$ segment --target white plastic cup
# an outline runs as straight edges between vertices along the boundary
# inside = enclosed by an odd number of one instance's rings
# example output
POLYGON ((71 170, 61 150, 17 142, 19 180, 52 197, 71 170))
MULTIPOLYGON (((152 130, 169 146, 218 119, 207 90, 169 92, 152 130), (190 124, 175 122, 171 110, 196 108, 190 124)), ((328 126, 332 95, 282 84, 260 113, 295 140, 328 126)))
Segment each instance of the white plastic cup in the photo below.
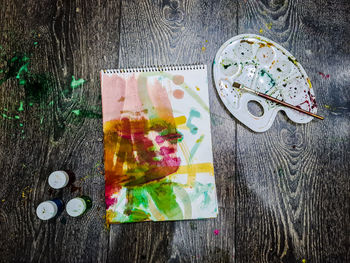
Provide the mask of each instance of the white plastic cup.
POLYGON ((44 220, 48 220, 53 218, 57 215, 58 211, 58 207, 56 203, 52 201, 45 201, 41 203, 37 206, 36 213, 39 219, 44 220))
POLYGON ((77 217, 83 214, 87 209, 87 205, 84 199, 79 197, 72 199, 67 203, 66 210, 69 215, 73 217, 77 217))
POLYGON ((63 188, 68 185, 69 179, 69 174, 64 171, 57 171, 53 172, 49 175, 48 182, 51 187, 55 189, 59 189, 63 188))

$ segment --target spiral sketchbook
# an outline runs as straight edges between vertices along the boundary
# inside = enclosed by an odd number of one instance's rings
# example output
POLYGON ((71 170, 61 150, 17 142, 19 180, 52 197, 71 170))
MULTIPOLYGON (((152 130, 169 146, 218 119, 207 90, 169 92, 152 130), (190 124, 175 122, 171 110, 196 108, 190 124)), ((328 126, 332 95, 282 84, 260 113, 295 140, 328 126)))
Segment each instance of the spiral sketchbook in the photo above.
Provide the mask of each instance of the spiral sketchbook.
POLYGON ((217 216, 217 200, 214 176, 211 137, 208 93, 207 70, 205 65, 169 66, 127 69, 107 70, 101 70, 102 107, 103 117, 105 172, 105 196, 107 213, 106 218, 107 223, 114 223, 175 220, 210 218, 217 216))

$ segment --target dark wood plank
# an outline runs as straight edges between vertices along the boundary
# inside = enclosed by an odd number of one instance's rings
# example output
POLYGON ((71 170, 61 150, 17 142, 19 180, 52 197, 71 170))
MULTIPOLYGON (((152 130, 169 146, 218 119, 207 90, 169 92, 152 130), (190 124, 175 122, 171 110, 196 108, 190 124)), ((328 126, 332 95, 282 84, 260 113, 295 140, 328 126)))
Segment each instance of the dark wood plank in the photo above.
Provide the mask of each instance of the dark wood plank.
POLYGON ((147 223, 127 225, 112 225, 108 261, 113 263, 117 258, 124 262, 232 262, 234 254, 234 194, 233 179, 235 171, 234 165, 235 151, 235 122, 228 114, 219 100, 215 89, 212 84, 211 67, 216 51, 225 40, 236 32, 236 2, 228 1, 172 1, 122 1, 122 8, 119 67, 133 67, 147 65, 158 65, 203 63, 208 65, 209 79, 209 92, 212 121, 213 146, 217 188, 219 200, 219 215, 218 219, 177 222, 147 223), (219 236, 213 233, 214 229, 219 229, 219 236))
POLYGON ((101 167, 97 164, 103 159, 102 126, 100 110, 100 97, 99 70, 118 60, 119 24, 120 5, 118 1, 6 1, 1 1, 0 16, 1 44, 8 60, 15 55, 27 54, 30 64, 28 68, 32 81, 38 80, 32 88, 27 84, 20 87, 15 75, 11 76, 0 86, 0 103, 1 113, 11 117, 0 119, 0 169, 3 182, 0 186, 0 246, 1 262, 106 262, 108 243, 108 233, 104 226, 104 178, 98 171, 101 167), (60 197, 65 201, 82 194, 91 196, 93 200, 93 208, 81 218, 70 218, 65 212, 58 218, 49 222, 40 221, 36 216, 35 209, 40 202, 55 197, 60 197), (76 176, 76 190, 67 187, 61 191, 51 191, 47 181, 48 174, 57 169, 68 169, 74 171, 76 176), (86 83, 74 89, 70 88, 72 77, 85 79, 86 83), (27 91, 38 91, 42 96, 30 97, 27 91), (71 111, 80 109, 79 116, 71 111), (23 111, 17 110, 23 101, 23 111), (19 121, 13 116, 19 116, 19 121))
POLYGON ((236 253, 238 262, 300 262, 304 259, 308 262, 349 262, 349 179, 349 77, 342 72, 348 72, 350 63, 349 46, 349 2, 342 1, 241 1, 239 11, 239 33, 252 33, 261 34, 281 44, 292 52, 304 67, 310 78, 315 89, 320 114, 327 118, 323 121, 314 120, 307 125, 296 125, 287 120, 285 115, 279 114, 270 130, 262 134, 256 134, 239 124, 237 130, 237 160, 238 170, 236 198, 236 253), (330 79, 323 79, 319 72, 331 75, 330 79))
MULTIPOLYGON (((349 104, 350 26, 349 1, 252 1, 179 1, 175 0, 159 1, 24 1, 3 0, 0 4, 0 55, 5 54, 7 59, 26 56, 30 58, 29 70, 37 85, 24 89, 16 78, 16 74, 5 74, 6 80, 0 86, 0 167, 2 182, 0 186, 0 262, 184 262, 302 262, 350 262, 349 247, 350 197, 349 172, 349 104), (103 150, 100 114, 100 92, 98 71, 102 68, 128 67, 157 64, 186 64, 198 62, 209 65, 209 88, 212 122, 213 146, 219 207, 219 217, 214 220, 128 224, 111 226, 110 234, 104 226, 104 181, 101 175, 103 150), (303 65, 315 88, 320 114, 326 117, 325 121, 314 121, 305 125, 293 125, 284 115, 279 115, 271 129, 262 135, 253 133, 240 124, 226 111, 213 86, 210 68, 216 51, 224 41, 239 33, 258 33, 275 40, 291 51, 303 65), (80 194, 90 195, 95 203, 92 210, 82 218, 72 220, 65 212, 57 219, 50 222, 38 221, 34 210, 41 201, 59 196, 66 201, 80 194), (70 169, 76 173, 75 188, 67 188, 62 191, 50 191, 47 182, 48 173, 57 169, 70 169), (73 90, 69 88, 72 78, 84 78, 87 82, 73 90), (41 96, 34 98, 29 94, 39 88, 41 96), (219 235, 214 235, 214 229, 220 229, 219 235), (78 116, 72 110, 81 110, 78 116), (23 101, 23 111, 18 110, 23 101)), ((7 67, 1 60, 0 69, 7 67)))

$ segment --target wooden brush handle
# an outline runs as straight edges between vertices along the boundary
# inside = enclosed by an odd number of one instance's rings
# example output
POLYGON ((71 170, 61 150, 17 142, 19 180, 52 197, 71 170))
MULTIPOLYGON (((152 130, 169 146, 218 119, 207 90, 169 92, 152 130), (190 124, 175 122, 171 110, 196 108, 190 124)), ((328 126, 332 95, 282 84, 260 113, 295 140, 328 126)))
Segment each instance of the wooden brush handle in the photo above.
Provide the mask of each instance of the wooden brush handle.
POLYGON ((255 91, 255 93, 261 97, 262 97, 269 100, 277 103, 287 107, 306 114, 322 120, 324 119, 324 117, 314 114, 308 111, 304 110, 300 108, 285 102, 277 99, 275 98, 260 92, 255 91))

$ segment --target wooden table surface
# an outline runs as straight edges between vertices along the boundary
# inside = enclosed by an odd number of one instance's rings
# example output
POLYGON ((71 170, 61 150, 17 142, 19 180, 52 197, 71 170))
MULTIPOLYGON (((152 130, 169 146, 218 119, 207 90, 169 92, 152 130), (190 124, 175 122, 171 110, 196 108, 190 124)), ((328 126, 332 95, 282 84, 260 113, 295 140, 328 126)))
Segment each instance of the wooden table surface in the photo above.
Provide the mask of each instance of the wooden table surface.
POLYGON ((0 0, 0 135, 0 262, 333 262, 350 262, 350 185, 349 181, 350 131, 350 2, 346 0, 263 0, 180 1, 176 0, 153 1, 61 0, 0 0), (210 67, 220 45, 229 38, 242 33, 254 33, 268 37, 288 49, 304 67, 312 82, 318 103, 318 113, 325 117, 324 121, 314 120, 306 125, 296 125, 280 112, 271 129, 261 134, 254 133, 234 119, 221 103, 212 81, 212 73, 209 69, 209 89, 212 125, 214 163, 219 205, 218 219, 175 222, 151 222, 106 226, 105 221, 101 103, 99 69, 153 65, 204 63, 210 67), (71 218, 64 212, 57 219, 47 222, 41 221, 36 217, 35 208, 41 202, 58 196, 66 201, 81 194, 92 196, 93 208, 81 218, 71 218), (47 181, 49 173, 58 169, 72 170, 76 176, 74 186, 58 191, 50 190, 47 181))

